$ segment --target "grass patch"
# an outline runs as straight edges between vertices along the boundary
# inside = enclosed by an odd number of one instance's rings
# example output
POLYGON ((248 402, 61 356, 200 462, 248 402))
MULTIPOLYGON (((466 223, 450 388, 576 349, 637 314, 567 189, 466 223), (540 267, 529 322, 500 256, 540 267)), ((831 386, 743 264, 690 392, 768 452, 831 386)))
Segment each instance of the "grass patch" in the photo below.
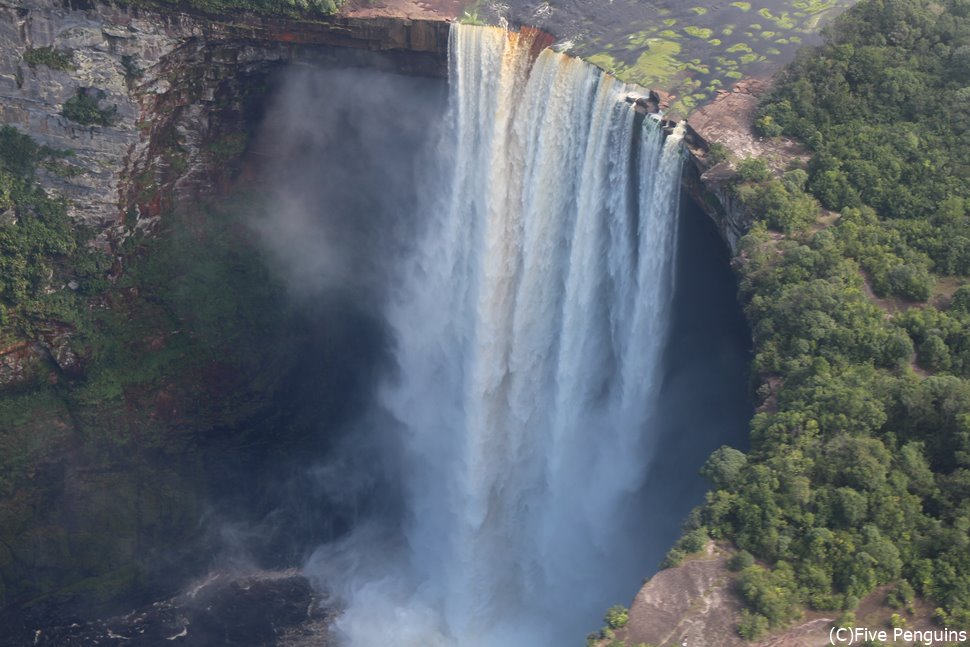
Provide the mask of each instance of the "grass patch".
MULTIPOLYGON (((629 49, 644 47, 646 47, 651 39, 657 31, 656 27, 652 28, 630 34, 627 38, 628 43, 626 47, 629 49)), ((606 49, 613 49, 610 43, 603 47, 606 49)))
POLYGON ((828 10, 837 6, 838 4, 837 0, 795 0, 791 3, 793 7, 802 10, 807 13, 812 14, 828 10))
POLYGON ((646 50, 641 53, 634 63, 630 64, 608 52, 600 52, 586 58, 587 61, 613 74, 622 81, 636 83, 645 87, 665 82, 673 76, 684 67, 676 58, 681 52, 681 45, 672 39, 662 39, 654 38, 649 40, 646 50))
POLYGON ((759 15, 771 21, 780 28, 787 30, 794 29, 796 25, 795 21, 789 16, 788 12, 783 12, 779 15, 774 15, 768 8, 763 8, 758 10, 759 15))
POLYGON ((38 48, 28 48, 25 52, 23 56, 24 61, 31 67, 39 65, 43 65, 56 70, 66 71, 75 70, 72 53, 58 50, 51 47, 42 47, 38 48))
POLYGON ((708 28, 703 28, 695 26, 688 26, 683 29, 689 35, 701 39, 705 40, 709 39, 713 35, 713 31, 708 28))

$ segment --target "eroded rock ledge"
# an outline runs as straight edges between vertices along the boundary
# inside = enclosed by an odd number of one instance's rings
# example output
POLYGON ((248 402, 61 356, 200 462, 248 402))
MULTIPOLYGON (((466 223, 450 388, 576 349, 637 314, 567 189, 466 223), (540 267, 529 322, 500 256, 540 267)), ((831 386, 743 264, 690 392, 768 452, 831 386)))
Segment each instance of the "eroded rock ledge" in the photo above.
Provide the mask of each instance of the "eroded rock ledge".
POLYGON ((313 589, 307 579, 295 570, 242 573, 214 572, 191 585, 180 595, 133 610, 126 614, 103 620, 63 623, 22 631, 20 644, 59 647, 105 644, 153 645, 174 644, 199 647, 232 646, 326 647, 332 644, 326 628, 335 613, 313 589))
POLYGON ((752 125, 760 97, 770 89, 770 81, 763 79, 747 79, 736 84, 730 92, 720 92, 713 102, 701 107, 689 116, 686 142, 690 155, 690 162, 685 166, 683 178, 685 189, 712 218, 733 255, 737 252, 739 240, 753 224, 754 218, 746 212, 728 186, 736 174, 732 162, 711 163, 707 153, 712 144, 721 144, 738 160, 751 157, 763 158, 773 169, 784 170, 793 161, 807 162, 809 156, 806 150, 795 141, 785 138, 763 139, 754 132, 752 125))
POLYGON ((408 73, 443 76, 447 70, 448 10, 422 12, 423 18, 411 19, 405 6, 399 15, 367 15, 357 11, 318 21, 296 21, 252 16, 202 17, 178 13, 165 14, 94 3, 90 9, 75 9, 56 0, 0 0, 0 123, 14 125, 44 145, 73 152, 67 172, 42 171, 41 184, 70 201, 73 218, 103 232, 129 219, 152 218, 170 198, 177 181, 213 161, 211 151, 201 150, 238 126, 253 106, 246 101, 253 88, 264 88, 276 66, 291 60, 328 59, 336 48, 386 53, 381 64, 408 73), (112 125, 80 125, 60 115, 64 105, 81 90, 100 97, 100 105, 117 110, 112 125), (48 48, 67 57, 63 64, 31 63, 29 52, 48 48), (169 158, 157 159, 164 148, 169 158))
MULTIPOLYGON (((71 217, 103 233, 102 242, 125 235, 135 226, 149 226, 178 196, 201 186, 218 185, 240 139, 234 138, 258 111, 274 72, 287 62, 334 59, 336 52, 357 51, 359 65, 386 67, 417 75, 446 75, 449 23, 460 11, 462 0, 395 0, 382 4, 351 1, 339 15, 323 20, 298 21, 249 15, 220 17, 167 14, 95 3, 88 9, 76 9, 59 0, 0 0, 0 123, 15 125, 42 144, 73 152, 67 173, 41 169, 41 184, 70 201, 71 217), (61 115, 62 107, 80 90, 100 94, 103 106, 117 109, 114 121, 110 126, 76 124, 61 115), (70 62, 61 68, 29 62, 29 51, 45 48, 65 54, 70 62), (368 54, 384 52, 379 59, 368 54)), ((731 169, 707 164, 705 154, 708 144, 719 141, 738 153, 764 156, 767 152, 750 129, 750 117, 766 84, 748 81, 691 115, 688 142, 692 158, 684 176, 686 189, 711 214, 732 251, 750 223, 724 185, 733 174, 731 169)), ((649 111, 663 109, 664 93, 651 92, 649 111)))
MULTIPOLYGON (((735 587, 737 575, 727 567, 732 554, 727 548, 710 541, 703 552, 689 558, 678 566, 660 571, 649 580, 638 593, 629 610, 629 620, 626 626, 616 631, 616 639, 631 647, 644 643, 656 647, 822 647, 830 644, 829 630, 838 619, 839 613, 808 611, 788 628, 778 631, 755 643, 749 643, 738 635, 737 628, 743 606, 735 587)), ((892 631, 890 622, 893 611, 884 604, 890 587, 882 586, 861 601, 855 612, 855 626, 892 631)), ((933 628, 930 618, 932 610, 925 602, 917 601, 914 614, 907 625, 908 629, 925 631, 933 628)), ((597 647, 606 647, 615 643, 603 639, 597 647)))

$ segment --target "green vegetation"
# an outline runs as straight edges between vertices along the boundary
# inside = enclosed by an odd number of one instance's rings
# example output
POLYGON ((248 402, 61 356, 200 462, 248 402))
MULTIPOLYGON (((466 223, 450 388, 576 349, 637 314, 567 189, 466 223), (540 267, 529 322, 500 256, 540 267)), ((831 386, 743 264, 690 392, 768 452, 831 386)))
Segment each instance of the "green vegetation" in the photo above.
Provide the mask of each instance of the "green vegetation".
POLYGON ((679 68, 676 57, 681 51, 681 45, 674 40, 666 40, 658 38, 650 38, 645 40, 646 48, 637 58, 633 64, 626 64, 620 59, 608 53, 603 53, 590 56, 587 60, 591 63, 600 67, 627 81, 634 82, 646 87, 651 87, 655 84, 675 74, 679 68))
POLYGON ((41 47, 39 48, 28 48, 23 57, 25 62, 32 67, 39 65, 44 65, 52 69, 65 71, 75 69, 71 53, 53 49, 52 47, 41 47))
POLYGON ((89 88, 78 88, 76 94, 64 103, 61 113, 65 118, 83 125, 89 125, 110 126, 115 120, 118 109, 114 106, 107 108, 103 108, 99 105, 105 96, 103 91, 89 88))
POLYGON ((713 34, 713 30, 709 28, 703 28, 695 26, 688 26, 683 29, 688 35, 706 40, 711 38, 713 34))
POLYGON ((684 538, 701 531, 713 538, 730 540, 741 551, 730 566, 739 571, 738 589, 747 605, 738 632, 750 640, 797 617, 803 608, 851 613, 877 586, 892 585, 887 602, 899 610, 899 623, 917 594, 938 607, 937 620, 955 627, 970 623, 970 285, 961 285, 970 271, 970 3, 965 0, 865 0, 836 21, 823 47, 799 57, 761 108, 757 125, 764 136, 794 135, 814 152, 806 168, 793 168, 779 176, 754 160, 741 161, 735 193, 759 221, 742 241, 739 262, 742 296, 755 340, 754 368, 765 381, 758 394, 764 401, 753 421, 749 453, 724 448, 714 453, 703 471, 715 487, 684 538), (818 203, 842 214, 818 219, 818 203), (897 300, 889 303, 875 300, 868 290, 897 300))
MULTIPOLYGON (((596 645, 602 640, 610 640, 609 647, 626 647, 625 641, 615 638, 615 630, 621 629, 626 626, 629 621, 629 612, 627 608, 620 605, 616 605, 609 608, 604 617, 605 624, 599 632, 590 633, 587 637, 587 645, 596 645)), ((641 643, 637 647, 645 644, 641 643)))
POLYGON ((622 80, 652 87, 663 87, 676 96, 670 109, 685 114, 701 103, 711 98, 718 88, 729 87, 736 79, 765 73, 769 59, 792 56, 803 34, 815 35, 822 20, 839 8, 851 4, 850 0, 787 1, 770 3, 770 7, 748 2, 733 2, 721 6, 693 7, 685 5, 663 11, 629 24, 629 15, 618 16, 614 23, 608 7, 604 5, 604 20, 596 25, 596 36, 575 46, 573 53, 611 72, 622 80), (717 60, 731 54, 733 65, 713 64, 717 60), (623 25, 613 29, 608 24, 623 25), (675 43, 675 49, 665 43, 675 43))
MULTIPOLYGON (((199 210, 184 218, 166 213, 164 228, 149 239, 133 233, 113 255, 90 249, 87 235, 72 224, 65 204, 48 196, 35 182, 35 172, 69 158, 69 153, 44 147, 11 127, 0 127, 0 346, 6 351, 42 349, 27 355, 22 379, 0 386, 0 576, 0 606, 48 596, 58 599, 79 598, 93 604, 146 585, 144 545, 185 546, 199 527, 202 438, 218 443, 229 428, 242 445, 264 442, 265 415, 277 415, 268 402, 281 392, 282 374, 294 365, 298 347, 292 336, 277 332, 293 318, 282 289, 270 278, 264 259, 250 246, 243 222, 259 199, 252 195, 220 202, 220 209, 199 210), (70 497, 79 514, 66 528, 62 506, 65 464, 71 476, 70 497), (73 363, 60 365, 58 357, 73 357, 73 363)), ((302 434, 317 424, 308 422, 286 427, 302 434)))
POLYGON ((42 310, 50 300, 47 287, 59 280, 67 281, 73 274, 67 267, 72 258, 87 255, 82 246, 83 233, 75 230, 70 223, 63 203, 50 197, 33 182, 34 170, 37 165, 53 162, 66 156, 64 152, 37 145, 31 138, 8 126, 0 128, 0 300, 4 321, 8 322, 15 313, 42 310))
POLYGON ((818 202, 804 191, 806 173, 799 169, 794 169, 786 173, 781 180, 772 178, 764 162, 758 159, 750 159, 739 163, 739 177, 743 183, 736 188, 736 193, 747 209, 763 218, 769 227, 787 233, 791 233, 802 230, 815 221, 819 208, 818 202))
POLYGON ((248 138, 246 134, 240 133, 231 133, 212 141, 207 147, 212 156, 220 163, 224 163, 228 161, 236 158, 243 153, 248 143, 248 138))
POLYGON ((607 610, 604 620, 609 628, 616 630, 626 626, 629 620, 629 613, 627 609, 620 605, 616 605, 607 610))
POLYGON ((825 207, 848 214, 843 223, 850 253, 872 277, 875 293, 925 301, 931 290, 930 273, 964 276, 970 274, 970 161, 970 24, 966 2, 948 2, 945 11, 935 10, 928 2, 864 3, 838 20, 828 34, 828 44, 815 55, 802 56, 789 69, 779 87, 761 109, 757 126, 766 137, 785 133, 805 141, 815 152, 809 170, 809 187, 825 207))

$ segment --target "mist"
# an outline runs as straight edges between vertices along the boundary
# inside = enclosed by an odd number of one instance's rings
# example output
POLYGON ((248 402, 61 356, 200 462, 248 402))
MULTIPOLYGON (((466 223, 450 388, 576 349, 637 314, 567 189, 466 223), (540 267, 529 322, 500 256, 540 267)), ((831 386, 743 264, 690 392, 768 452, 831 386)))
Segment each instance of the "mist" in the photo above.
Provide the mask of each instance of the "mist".
POLYGON ((413 243, 420 226, 419 207, 424 193, 436 191, 434 174, 427 172, 438 158, 433 152, 446 111, 446 85, 439 79, 408 77, 366 68, 324 68, 294 65, 282 73, 253 146, 253 154, 267 160, 262 182, 271 187, 271 211, 253 220, 253 225, 297 299, 330 299, 347 295, 354 304, 379 311, 394 270, 413 243))
MULTIPOLYGON (((723 248, 707 222, 679 197, 679 131, 666 138, 624 100, 628 89, 589 66, 547 51, 531 61, 531 42, 494 31, 459 28, 462 41, 453 33, 451 83, 361 68, 291 66, 281 75, 250 153, 258 162, 270 207, 249 223, 297 307, 313 314, 315 343, 327 344, 332 331, 357 330, 338 363, 317 370, 351 377, 338 395, 358 403, 346 420, 318 422, 327 449, 291 465, 279 488, 288 500, 256 527, 225 532, 300 538, 306 575, 344 609, 333 629, 343 643, 359 647, 383 645, 533 646, 577 642, 599 626, 608 605, 630 602, 643 578, 653 572, 706 486, 695 472, 716 446, 740 443, 750 411, 744 390, 747 338, 723 248)), ((313 398, 312 370, 299 393, 313 398)))

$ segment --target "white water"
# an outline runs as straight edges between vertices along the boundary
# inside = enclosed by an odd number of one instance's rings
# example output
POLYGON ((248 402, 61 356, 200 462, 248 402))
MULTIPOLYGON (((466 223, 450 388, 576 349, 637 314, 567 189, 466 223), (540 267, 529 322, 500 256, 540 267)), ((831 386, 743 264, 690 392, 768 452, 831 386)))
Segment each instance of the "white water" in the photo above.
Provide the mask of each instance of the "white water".
POLYGON ((534 58, 532 35, 456 25, 450 40, 451 127, 444 148, 446 194, 428 208, 429 223, 386 316, 396 335, 399 372, 382 390, 383 405, 400 424, 387 448, 386 468, 399 475, 405 509, 403 541, 393 542, 394 529, 367 524, 340 545, 320 549, 309 566, 344 597, 348 609, 336 625, 347 643, 356 647, 448 645, 462 647, 541 647, 581 643, 610 604, 628 602, 650 565, 643 562, 634 495, 643 483, 651 451, 651 409, 657 392, 671 291, 680 167, 680 127, 665 139, 652 120, 636 120, 627 87, 589 65, 545 49, 534 58))

